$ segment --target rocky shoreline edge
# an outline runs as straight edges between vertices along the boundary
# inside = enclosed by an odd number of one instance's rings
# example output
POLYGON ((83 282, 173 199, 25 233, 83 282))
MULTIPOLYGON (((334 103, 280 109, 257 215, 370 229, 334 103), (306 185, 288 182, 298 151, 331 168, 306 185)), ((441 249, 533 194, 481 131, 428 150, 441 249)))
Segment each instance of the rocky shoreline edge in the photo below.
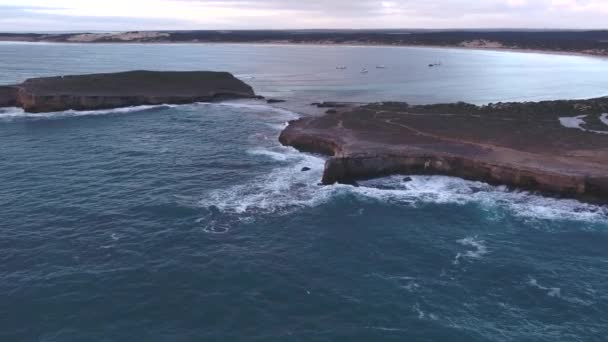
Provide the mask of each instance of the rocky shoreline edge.
POLYGON ((479 106, 463 103, 416 106, 396 102, 371 104, 352 108, 337 108, 320 117, 306 117, 292 121, 282 132, 278 140, 284 145, 291 146, 301 151, 323 154, 331 157, 326 161, 322 184, 344 183, 352 184, 359 180, 398 174, 409 175, 445 175, 536 192, 557 197, 572 198, 595 203, 608 203, 608 97, 588 100, 502 103, 479 106), (569 119, 579 120, 577 125, 564 125, 569 119))
MULTIPOLYGON (((322 184, 345 183, 353 184, 360 180, 396 174, 413 175, 445 175, 538 192, 559 197, 574 198, 590 202, 608 203, 608 97, 595 99, 491 104, 483 106, 461 103, 412 106, 402 102, 387 102, 364 105, 334 102, 314 104, 327 110, 325 115, 304 117, 290 122, 278 138, 281 143, 304 152, 320 153, 328 156, 322 179, 322 184)), ((131 71, 127 72, 50 77, 29 79, 20 85, 0 86, 0 107, 22 107, 27 113, 107 109, 140 105, 183 104, 238 99, 261 99, 250 86, 226 72, 188 71, 180 72, 131 71)), ((269 104, 283 101, 270 99, 269 104)))
POLYGON ((141 105, 176 104, 185 104, 199 102, 209 102, 232 99, 258 98, 251 87, 227 72, 195 71, 149 71, 142 70, 125 72, 33 78, 17 85, 0 86, 0 107, 19 107, 30 113, 65 111, 65 110, 89 110, 108 109, 141 105))

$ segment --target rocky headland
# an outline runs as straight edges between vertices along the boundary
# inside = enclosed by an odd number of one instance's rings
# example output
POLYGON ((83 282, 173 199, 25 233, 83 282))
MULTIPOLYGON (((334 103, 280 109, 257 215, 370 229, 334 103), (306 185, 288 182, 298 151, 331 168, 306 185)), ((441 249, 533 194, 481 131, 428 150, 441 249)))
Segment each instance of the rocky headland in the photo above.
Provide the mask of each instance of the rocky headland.
POLYGON ((181 72, 151 71, 130 71, 128 72, 49 77, 28 79, 23 84, 0 87, 0 107, 15 106, 23 108, 27 112, 49 112, 69 110, 92 110, 144 105, 169 104, 181 104, 243 98, 256 98, 255 93, 250 86, 226 72, 192 71, 181 72))
POLYGON ((412 106, 405 103, 381 103, 334 110, 323 116, 302 118, 291 122, 280 136, 281 143, 294 147, 301 151, 319 153, 331 156, 327 161, 322 181, 324 184, 351 183, 358 180, 394 174, 415 175, 446 175, 540 192, 557 196, 604 202, 608 201, 608 114, 608 97, 589 100, 571 101, 551 101, 532 103, 502 103, 479 106, 464 103, 412 106))

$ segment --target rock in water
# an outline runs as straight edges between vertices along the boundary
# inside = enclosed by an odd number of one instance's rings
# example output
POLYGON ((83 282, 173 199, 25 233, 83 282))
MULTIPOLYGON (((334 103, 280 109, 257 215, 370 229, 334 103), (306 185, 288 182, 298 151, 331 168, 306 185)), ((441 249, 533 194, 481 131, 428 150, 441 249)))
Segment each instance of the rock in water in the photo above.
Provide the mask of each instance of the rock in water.
POLYGON ((308 167, 304 167, 300 170, 303 172, 306 172, 311 170, 312 169, 308 167))
POLYGON ((11 102, 29 112, 48 112, 68 110, 89 110, 104 109, 142 105, 173 104, 184 104, 198 102, 205 102, 241 98, 256 98, 253 89, 248 85, 226 72, 193 71, 179 72, 143 71, 131 71, 127 72, 51 77, 29 79, 19 85, 0 87, 0 106, 11 102), (9 93, 8 101, 5 93, 9 93), (12 89, 12 95, 7 89, 12 89))
POLYGON ((602 113, 608 113, 608 97, 588 100, 505 103, 483 106, 462 103, 416 106, 393 102, 371 104, 318 117, 305 117, 291 122, 278 139, 285 145, 293 146, 301 151, 326 154, 332 156, 326 162, 322 180, 323 184, 344 183, 349 184, 358 180, 397 174, 445 175, 494 184, 500 184, 565 197, 571 197, 592 201, 608 202, 608 133, 599 120, 602 113), (569 128, 562 125, 560 118, 579 116, 587 118, 589 124, 595 123, 597 129, 569 128))
POLYGON ((277 99, 268 99, 267 102, 268 104, 281 103, 286 102, 285 100, 277 99))
POLYGON ((16 89, 11 87, 0 87, 0 107, 12 107, 17 105, 16 98, 16 89))

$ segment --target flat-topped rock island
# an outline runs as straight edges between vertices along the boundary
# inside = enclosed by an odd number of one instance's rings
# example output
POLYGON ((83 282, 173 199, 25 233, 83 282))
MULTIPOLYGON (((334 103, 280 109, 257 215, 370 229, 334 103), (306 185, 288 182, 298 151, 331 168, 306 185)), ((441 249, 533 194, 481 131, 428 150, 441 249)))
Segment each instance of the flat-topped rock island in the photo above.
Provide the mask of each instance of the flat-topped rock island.
POLYGON ((351 183, 358 180, 394 174, 447 175, 541 192, 558 196, 604 202, 608 201, 608 113, 608 97, 590 100, 570 101, 552 101, 533 103, 503 103, 486 105, 481 107, 464 103, 412 106, 405 103, 378 103, 347 109, 334 110, 324 116, 304 118, 290 122, 279 138, 282 144, 294 147, 301 151, 321 153, 332 156, 327 160, 322 180, 324 184, 351 183))
POLYGON ((256 97, 251 87, 227 72, 193 71, 130 71, 126 72, 49 77, 28 79, 21 84, 0 87, 0 107, 15 106, 23 108, 27 112, 49 112, 69 110, 91 110, 124 107, 139 105, 174 104, 181 104, 256 97))

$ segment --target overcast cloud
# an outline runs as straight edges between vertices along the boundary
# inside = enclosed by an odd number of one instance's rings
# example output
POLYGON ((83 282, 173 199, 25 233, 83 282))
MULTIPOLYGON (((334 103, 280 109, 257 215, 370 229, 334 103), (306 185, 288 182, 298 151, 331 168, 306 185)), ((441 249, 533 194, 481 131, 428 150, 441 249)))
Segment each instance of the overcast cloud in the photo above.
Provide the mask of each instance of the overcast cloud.
POLYGON ((50 31, 100 30, 189 29, 238 29, 327 28, 608 28, 608 0, 397 0, 98 0, 0 0, 0 31, 50 31))

